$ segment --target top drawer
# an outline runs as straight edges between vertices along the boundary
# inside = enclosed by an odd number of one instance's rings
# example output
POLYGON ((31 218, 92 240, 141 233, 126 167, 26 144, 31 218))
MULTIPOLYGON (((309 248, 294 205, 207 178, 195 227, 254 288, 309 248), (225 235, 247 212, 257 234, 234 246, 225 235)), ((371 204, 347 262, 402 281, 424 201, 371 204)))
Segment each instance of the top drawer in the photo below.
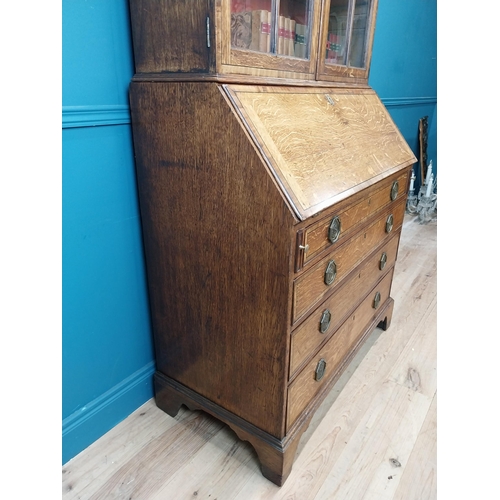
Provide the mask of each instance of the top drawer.
POLYGON ((299 245, 297 258, 296 271, 300 270, 304 265, 326 248, 341 240, 350 234, 356 226, 403 195, 406 189, 408 172, 406 171, 396 179, 386 180, 376 184, 364 193, 362 199, 348 206, 342 208, 303 230, 299 231, 297 240, 299 245))

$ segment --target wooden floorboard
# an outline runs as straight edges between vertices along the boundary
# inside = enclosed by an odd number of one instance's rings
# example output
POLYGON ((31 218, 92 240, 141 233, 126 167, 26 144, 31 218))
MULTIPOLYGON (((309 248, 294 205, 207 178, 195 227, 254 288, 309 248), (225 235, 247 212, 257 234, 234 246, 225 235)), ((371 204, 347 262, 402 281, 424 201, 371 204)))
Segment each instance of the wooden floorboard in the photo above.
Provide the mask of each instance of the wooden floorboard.
POLYGON ((157 408, 152 399, 104 436, 63 466, 62 500, 106 500, 110 499, 157 500, 184 499, 231 500, 275 499, 320 500, 333 499, 348 500, 434 500, 437 496, 436 438, 437 390, 436 361, 437 281, 437 222, 421 225, 415 216, 406 215, 391 294, 395 301, 392 323, 387 331, 375 330, 316 413, 301 440, 291 474, 283 487, 279 488, 261 476, 256 453, 248 443, 241 442, 229 428, 203 412, 192 412, 183 408, 174 419, 157 408))

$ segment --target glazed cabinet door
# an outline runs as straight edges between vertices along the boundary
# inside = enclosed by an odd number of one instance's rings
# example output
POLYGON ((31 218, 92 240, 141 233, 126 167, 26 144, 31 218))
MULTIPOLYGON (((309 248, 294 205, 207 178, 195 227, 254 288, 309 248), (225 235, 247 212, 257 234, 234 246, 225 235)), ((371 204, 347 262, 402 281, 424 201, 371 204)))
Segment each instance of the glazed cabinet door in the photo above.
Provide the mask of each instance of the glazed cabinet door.
POLYGON ((356 83, 367 83, 370 63, 376 13, 378 0, 325 0, 321 22, 320 44, 318 54, 318 65, 317 80, 342 81, 356 83))
POLYGON ((321 0, 221 0, 220 30, 221 62, 219 69, 220 73, 235 73, 262 76, 307 79, 311 80, 315 78, 321 7, 321 0))

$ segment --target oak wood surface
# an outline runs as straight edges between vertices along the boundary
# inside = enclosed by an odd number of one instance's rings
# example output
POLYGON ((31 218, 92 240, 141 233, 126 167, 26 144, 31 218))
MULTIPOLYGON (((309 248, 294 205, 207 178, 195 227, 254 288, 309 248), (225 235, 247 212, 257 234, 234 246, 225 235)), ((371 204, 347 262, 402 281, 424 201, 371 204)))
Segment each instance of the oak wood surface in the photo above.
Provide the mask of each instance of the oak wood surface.
POLYGON ((295 279, 294 283, 293 306, 293 315, 292 320, 294 324, 320 301, 335 290, 356 266, 372 252, 379 245, 392 234, 397 233, 402 224, 405 210, 405 203, 403 198, 393 206, 389 212, 385 212, 354 236, 338 247, 336 247, 316 264, 295 279), (328 264, 332 259, 336 265, 336 275, 333 283, 329 285, 325 283, 325 271, 328 264), (386 233, 386 223, 389 215, 393 215, 394 225, 391 233, 386 233))
POLYGON ((155 73, 149 72, 137 73, 133 76, 132 81, 161 82, 182 81, 227 83, 265 85, 312 87, 319 88, 353 88, 368 89, 370 88, 366 82, 362 83, 350 82, 325 82, 314 80, 311 76, 306 74, 302 75, 298 74, 288 75, 283 72, 267 70, 260 70, 254 74, 249 74, 251 71, 246 71, 245 67, 235 68, 235 74, 224 72, 225 66, 224 66, 216 72, 208 74, 202 73, 155 73))
POLYGON ((295 204, 299 218, 304 219, 372 184, 415 162, 415 157, 374 91, 355 89, 318 89, 279 87, 236 86, 228 85, 227 90, 240 114, 268 158, 280 182, 295 204))
MULTIPOLYGON (((376 185, 368 189, 362 200, 357 203, 350 206, 342 211, 335 212, 335 216, 340 219, 341 227, 341 231, 337 241, 339 242, 351 233, 359 223, 391 203, 391 189, 394 181, 390 180, 387 182, 381 183, 382 187, 376 185)), ((303 245, 309 245, 308 251, 304 253, 303 266, 320 252, 332 244, 328 237, 328 232, 332 217, 328 217, 310 226, 305 230, 303 245)), ((406 171, 396 179, 399 184, 399 197, 404 196, 407 182, 408 173, 406 171)))
POLYGON ((290 384, 288 392, 287 421, 287 428, 291 427, 302 411, 320 389, 323 384, 336 374, 337 370, 359 340, 364 329, 378 312, 374 305, 374 297, 376 292, 380 293, 382 305, 389 299, 392 276, 392 270, 376 286, 374 290, 367 296, 350 316, 340 327, 331 338, 301 371, 300 375, 290 384), (317 364, 322 358, 326 363, 325 375, 318 381, 314 375, 317 364))
MULTIPOLYGON (((210 49, 207 44, 206 23, 207 16, 211 16, 213 0, 203 0, 195 2, 186 2, 182 0, 129 0, 135 67, 137 73, 187 72, 192 73, 202 73, 215 72, 215 51, 210 49)), ((212 34, 212 42, 216 41, 212 34)))
POLYGON ((343 66, 325 65, 324 60, 326 40, 325 24, 329 20, 320 18, 322 13, 326 17, 322 0, 312 0, 309 54, 307 59, 236 49, 231 46, 231 11, 230 0, 204 0, 200 2, 191 3, 178 0, 168 0, 160 2, 153 0, 129 0, 135 67, 136 75, 151 75, 193 73, 237 75, 319 81, 324 80, 355 86, 367 86, 373 38, 374 19, 372 19, 368 36, 366 69, 343 66), (207 18, 210 26, 207 36, 207 18))
POLYGON ((131 87, 131 101, 138 182, 158 370, 275 436, 282 437, 284 430, 283 411, 288 370, 287 357, 289 338, 289 274, 292 267, 290 241, 294 219, 257 153, 245 134, 216 84, 187 83, 167 84, 134 83, 131 87))
POLYGON ((374 285, 394 264, 396 260, 399 239, 399 235, 395 235, 384 245, 360 266, 356 272, 331 296, 309 315, 305 321, 292 332, 290 359, 290 376, 292 377, 306 359, 314 353, 316 349, 326 341, 355 306, 351 297, 363 297, 374 285), (322 334, 319 328, 320 318, 324 310, 329 310, 331 314, 331 320, 328 330, 322 334), (380 270, 380 259, 383 252, 387 255, 387 262, 384 268, 380 270))
POLYGON ((281 489, 261 476, 257 456, 251 445, 238 439, 234 432, 207 414, 182 408, 175 418, 169 417, 150 400, 62 468, 62 499, 67 500, 108 499, 181 500, 194 498, 228 500, 347 498, 370 500, 435 500, 436 485, 436 222, 421 226, 415 216, 406 215, 391 293, 396 302, 391 328, 384 332, 377 329, 351 364, 314 416, 300 443, 291 474, 281 489), (389 458, 397 458, 402 467, 392 467, 389 458))
MULTIPOLYGON (((359 348, 361 340, 380 322, 387 328, 391 320, 393 301, 389 298, 390 280, 382 298, 383 306, 377 321, 361 306, 353 317, 347 332, 327 342, 336 348, 334 369, 318 387, 297 392, 299 374, 288 391, 290 324, 300 319, 342 283, 374 250, 398 233, 403 218, 406 185, 400 196, 379 214, 376 200, 373 216, 369 219, 370 208, 363 210, 360 183, 353 198, 351 228, 354 235, 293 281, 295 260, 294 227, 297 223, 297 213, 291 199, 297 193, 284 189, 283 178, 275 177, 264 150, 270 144, 256 138, 234 99, 234 92, 246 92, 247 87, 232 87, 228 94, 218 83, 172 82, 132 82, 130 96, 137 176, 157 365, 156 392, 160 407, 174 417, 182 403, 193 409, 204 409, 228 424, 256 448, 265 476, 279 485, 289 476, 299 438, 327 390, 340 375, 340 370, 359 348), (333 286, 324 287, 324 265, 327 259, 335 258, 337 276, 333 286), (387 229, 387 218, 394 217, 393 227, 387 229), (162 382, 162 375, 169 379, 168 389, 162 382)), ((378 174, 370 169, 360 175, 377 194, 395 176, 407 175, 406 167, 395 162, 383 174, 386 181, 373 184, 378 174)), ((316 91, 280 88, 280 96, 325 96, 316 91)), ((348 297, 353 310, 368 290, 359 288, 348 297)), ((358 90, 339 91, 340 96, 358 95, 358 90)), ((274 94, 268 87, 256 88, 257 93, 274 94)), ((321 134, 321 123, 307 133, 321 134)), ((321 172, 327 184, 332 172, 321 172)), ((370 188, 363 191, 371 206, 370 188)), ((353 128, 364 127, 362 119, 353 128)), ((353 186, 343 186, 348 193, 353 186)), ((287 112, 285 99, 282 111, 287 112)))

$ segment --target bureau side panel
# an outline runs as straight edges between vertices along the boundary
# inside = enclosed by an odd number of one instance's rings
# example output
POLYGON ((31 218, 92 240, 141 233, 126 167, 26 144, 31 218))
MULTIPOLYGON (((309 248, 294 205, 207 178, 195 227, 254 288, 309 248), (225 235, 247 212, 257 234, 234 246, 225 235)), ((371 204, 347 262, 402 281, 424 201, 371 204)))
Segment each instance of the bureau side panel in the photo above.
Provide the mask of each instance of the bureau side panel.
POLYGON ((137 83, 132 84, 130 93, 139 191, 158 370, 276 437, 283 437, 288 352, 290 303, 289 296, 290 245, 293 218, 267 171, 232 111, 215 83, 137 83))

